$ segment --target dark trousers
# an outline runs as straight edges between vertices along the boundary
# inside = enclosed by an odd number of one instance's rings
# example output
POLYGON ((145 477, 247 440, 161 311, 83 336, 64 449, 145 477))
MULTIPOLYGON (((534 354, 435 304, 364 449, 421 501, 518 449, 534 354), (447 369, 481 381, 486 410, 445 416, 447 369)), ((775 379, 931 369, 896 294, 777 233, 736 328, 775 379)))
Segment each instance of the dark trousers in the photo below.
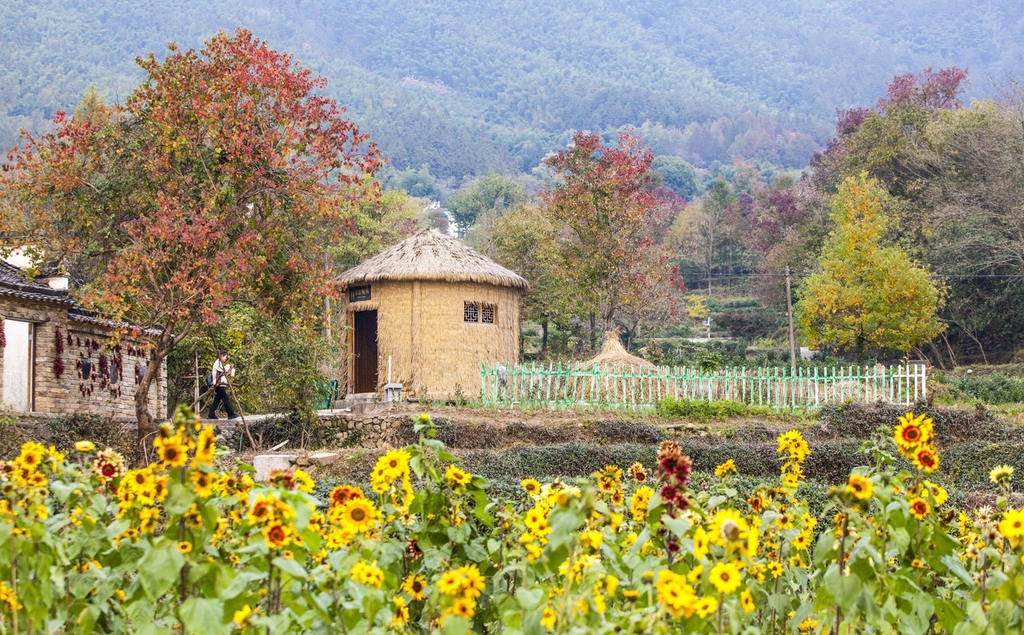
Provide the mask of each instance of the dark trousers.
POLYGON ((208 419, 217 419, 216 412, 219 406, 223 405, 229 419, 237 416, 232 407, 228 395, 226 386, 217 386, 215 389, 215 397, 208 413, 208 419))

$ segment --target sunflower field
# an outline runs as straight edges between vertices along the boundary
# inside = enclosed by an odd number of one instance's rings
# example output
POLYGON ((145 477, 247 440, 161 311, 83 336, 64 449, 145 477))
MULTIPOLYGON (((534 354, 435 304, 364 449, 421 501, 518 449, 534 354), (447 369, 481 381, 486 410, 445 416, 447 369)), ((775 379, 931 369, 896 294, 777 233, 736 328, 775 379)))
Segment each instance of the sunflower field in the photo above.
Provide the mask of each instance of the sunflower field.
POLYGON ((586 479, 567 482, 522 481, 525 503, 490 498, 486 480, 467 472, 434 436, 433 424, 425 414, 415 422, 420 443, 381 455, 364 487, 340 484, 325 501, 313 497, 314 481, 302 471, 272 473, 269 483, 254 483, 249 465, 225 468, 212 432, 184 408, 157 433, 155 463, 131 470, 118 453, 81 440, 68 455, 30 441, 12 461, 0 463, 0 634, 15 633, 740 633, 1024 633, 1024 511, 1012 506, 1013 469, 994 465, 990 475, 1001 491, 996 506, 966 512, 947 508, 947 492, 928 478, 942 467, 930 418, 909 413, 863 445, 872 467, 858 469, 830 493, 828 510, 814 518, 801 497, 808 446, 798 430, 778 436, 779 480, 743 498, 732 485, 737 473, 731 460, 718 466, 713 486, 698 493, 688 486, 691 463, 674 441, 662 442, 655 465, 607 466, 586 479), (899 454, 911 460, 914 470, 896 469, 899 454))

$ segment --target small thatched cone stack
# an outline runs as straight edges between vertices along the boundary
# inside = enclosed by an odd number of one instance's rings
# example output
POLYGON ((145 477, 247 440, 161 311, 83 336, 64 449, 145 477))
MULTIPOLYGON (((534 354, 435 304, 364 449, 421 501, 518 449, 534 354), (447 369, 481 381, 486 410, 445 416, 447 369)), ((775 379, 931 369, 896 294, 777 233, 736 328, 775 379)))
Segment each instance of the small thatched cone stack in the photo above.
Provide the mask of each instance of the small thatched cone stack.
POLYGON ((587 366, 602 366, 610 368, 614 367, 627 368, 631 367, 640 368, 652 368, 656 366, 648 361, 630 354, 624 349, 620 341, 618 329, 614 329, 605 332, 602 350, 597 356, 586 362, 587 366))

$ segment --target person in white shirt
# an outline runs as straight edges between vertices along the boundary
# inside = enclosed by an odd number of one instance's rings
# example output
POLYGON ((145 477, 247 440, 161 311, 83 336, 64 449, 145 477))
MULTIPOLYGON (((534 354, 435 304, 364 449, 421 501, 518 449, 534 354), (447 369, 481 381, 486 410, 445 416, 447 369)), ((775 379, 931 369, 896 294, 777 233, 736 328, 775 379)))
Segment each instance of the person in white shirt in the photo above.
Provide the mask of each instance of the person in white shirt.
POLYGON ((232 364, 227 364, 227 351, 221 350, 212 367, 212 373, 213 385, 215 389, 215 396, 208 413, 208 419, 218 419, 216 412, 219 406, 223 404, 229 420, 238 418, 230 403, 227 390, 228 384, 228 377, 235 377, 235 369, 232 364))

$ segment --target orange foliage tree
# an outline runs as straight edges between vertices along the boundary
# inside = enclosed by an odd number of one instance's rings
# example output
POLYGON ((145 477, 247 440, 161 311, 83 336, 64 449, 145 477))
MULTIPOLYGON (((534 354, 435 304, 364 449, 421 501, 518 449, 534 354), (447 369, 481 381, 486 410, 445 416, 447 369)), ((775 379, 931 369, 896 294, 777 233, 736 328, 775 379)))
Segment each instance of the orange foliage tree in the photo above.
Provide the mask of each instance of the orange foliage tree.
POLYGON ((597 327, 604 331, 617 324, 631 334, 646 314, 666 306, 680 284, 669 261, 669 255, 652 236, 661 225, 659 216, 665 209, 654 191, 650 167, 654 156, 633 133, 627 131, 619 134, 617 146, 605 146, 597 134, 577 131, 570 146, 545 160, 545 164, 554 171, 555 182, 552 188, 542 194, 544 214, 563 230, 559 242, 561 261, 559 276, 564 282, 564 292, 577 300, 578 309, 590 319, 592 347, 596 344, 597 327))
POLYGON ((326 281, 322 257, 329 241, 355 229, 351 210, 380 190, 372 176, 381 162, 376 147, 343 116, 344 110, 321 94, 325 80, 298 66, 290 55, 274 51, 246 30, 219 34, 200 51, 179 49, 174 43, 164 61, 151 54, 136 61, 147 75, 121 106, 91 105, 89 116, 57 114, 55 132, 37 138, 26 134, 24 143, 10 154, 3 170, 3 227, 9 246, 29 245, 49 262, 64 265, 76 281, 79 300, 112 320, 150 330, 153 345, 135 402, 140 443, 154 430, 147 397, 164 359, 190 332, 216 322, 221 311, 234 302, 244 302, 274 314, 312 317, 326 281))

